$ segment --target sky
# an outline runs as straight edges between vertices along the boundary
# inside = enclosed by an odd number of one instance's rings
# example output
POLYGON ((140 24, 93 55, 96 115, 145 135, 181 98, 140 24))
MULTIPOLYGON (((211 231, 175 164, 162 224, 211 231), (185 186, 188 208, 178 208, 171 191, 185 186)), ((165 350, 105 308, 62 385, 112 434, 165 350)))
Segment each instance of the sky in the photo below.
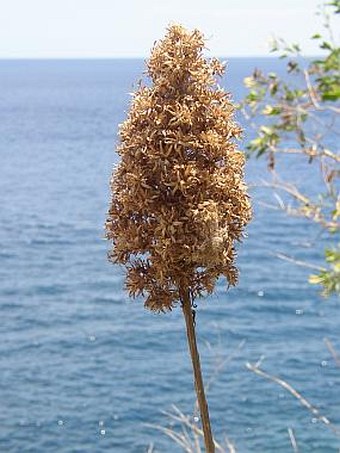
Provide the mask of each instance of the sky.
POLYGON ((1 0, 0 31, 0 58, 113 58, 146 57, 149 53, 154 41, 162 38, 168 25, 177 22, 189 28, 199 28, 208 39, 208 48, 214 56, 263 56, 268 54, 270 38, 274 36, 283 36, 287 41, 301 42, 306 54, 313 55, 318 53, 315 41, 306 39, 320 29, 320 18, 315 13, 320 0, 149 0, 1 0))

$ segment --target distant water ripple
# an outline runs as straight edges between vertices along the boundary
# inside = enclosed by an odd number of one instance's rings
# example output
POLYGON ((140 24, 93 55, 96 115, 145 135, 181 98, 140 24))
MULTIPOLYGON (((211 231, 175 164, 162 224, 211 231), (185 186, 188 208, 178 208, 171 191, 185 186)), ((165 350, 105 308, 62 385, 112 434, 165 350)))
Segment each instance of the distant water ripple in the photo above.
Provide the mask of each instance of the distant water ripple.
MULTIPOLYGON (((0 146, 3 158, 0 170, 0 307, 1 311, 0 338, 0 452, 143 452, 152 441, 159 452, 177 452, 177 445, 143 423, 168 423, 162 412, 175 403, 184 413, 193 414, 194 395, 181 310, 162 316, 145 311, 139 301, 131 302, 124 291, 122 270, 107 263, 106 256, 108 245, 103 239, 103 224, 108 203, 108 182, 115 156, 113 151, 117 125, 124 117, 130 93, 143 68, 139 60, 111 61, 0 61, 1 96, 0 146)), ((214 296, 199 303, 197 321, 204 373, 207 378, 213 374, 220 359, 230 354, 245 340, 244 346, 220 373, 209 391, 209 401, 216 437, 222 440, 224 432, 235 443, 238 452, 292 452, 287 429, 293 427, 301 452, 336 453, 340 441, 284 390, 254 375, 245 368, 246 361, 255 362, 262 356, 265 369, 286 379, 336 424, 340 424, 340 374, 323 342, 324 337, 329 337, 340 351, 339 306, 335 299, 325 302, 318 297, 317 291, 306 283, 308 270, 277 259, 273 253, 299 254, 299 258, 319 262, 324 243, 317 230, 300 219, 290 219, 257 203, 271 196, 258 188, 252 190, 256 215, 249 229, 249 237, 239 249, 240 285, 228 292, 222 280, 214 296), (305 247, 309 241, 319 244, 316 248, 305 247)), ((274 60, 232 60, 225 82, 236 98, 242 95, 242 79, 255 66, 279 70, 274 60)), ((292 178, 304 184, 313 184, 304 177, 304 163, 297 165, 295 160, 286 164, 292 178)), ((258 181, 265 173, 265 163, 249 162, 248 181, 258 181)))

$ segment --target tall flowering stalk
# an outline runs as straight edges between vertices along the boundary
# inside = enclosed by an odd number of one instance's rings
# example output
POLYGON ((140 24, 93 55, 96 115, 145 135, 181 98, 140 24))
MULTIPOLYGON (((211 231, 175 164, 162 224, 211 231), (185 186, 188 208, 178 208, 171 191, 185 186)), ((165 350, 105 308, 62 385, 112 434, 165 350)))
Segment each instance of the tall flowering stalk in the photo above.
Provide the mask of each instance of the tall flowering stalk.
POLYGON ((231 286, 237 282, 237 270, 234 265, 235 253, 234 242, 241 239, 244 228, 251 218, 250 202, 243 179, 244 154, 236 148, 235 139, 241 135, 241 128, 233 121, 234 109, 229 96, 217 83, 217 77, 224 73, 224 65, 215 59, 208 60, 203 57, 204 37, 197 29, 191 32, 177 24, 168 28, 165 38, 154 46, 146 69, 151 82, 150 86, 141 86, 133 96, 127 119, 120 127, 120 142, 118 149, 121 160, 112 177, 111 184, 112 196, 106 224, 106 234, 113 246, 108 258, 114 263, 124 264, 126 271, 126 287, 130 295, 144 297, 146 307, 152 311, 163 312, 170 310, 180 302, 185 319, 188 341, 193 364, 195 384, 207 451, 214 452, 214 446, 196 342, 193 304, 197 297, 211 293, 219 276, 224 275, 231 286))

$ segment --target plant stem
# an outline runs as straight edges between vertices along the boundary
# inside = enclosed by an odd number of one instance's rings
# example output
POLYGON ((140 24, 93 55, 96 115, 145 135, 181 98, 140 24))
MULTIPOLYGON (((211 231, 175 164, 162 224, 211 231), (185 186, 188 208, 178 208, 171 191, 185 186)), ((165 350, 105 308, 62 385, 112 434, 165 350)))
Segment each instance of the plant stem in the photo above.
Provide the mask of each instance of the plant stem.
POLYGON ((181 300, 183 313, 185 318, 187 338, 193 367, 195 388, 201 417, 206 453, 215 453, 215 447, 211 427, 208 406, 205 394, 201 369, 199 355, 197 346, 196 335, 190 296, 188 291, 186 290, 181 291, 181 300))

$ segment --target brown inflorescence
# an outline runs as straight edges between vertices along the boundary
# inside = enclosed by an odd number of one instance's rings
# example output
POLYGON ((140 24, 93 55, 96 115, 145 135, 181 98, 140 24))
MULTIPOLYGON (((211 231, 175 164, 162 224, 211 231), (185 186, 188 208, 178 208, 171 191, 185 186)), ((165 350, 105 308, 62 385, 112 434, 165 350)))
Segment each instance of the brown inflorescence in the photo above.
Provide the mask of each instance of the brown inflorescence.
POLYGON ((133 96, 128 117, 120 127, 120 143, 117 150, 122 159, 112 176, 111 185, 112 197, 106 224, 106 235, 113 245, 109 257, 112 262, 122 264, 127 268, 126 286, 131 296, 144 296, 146 308, 156 311, 170 310, 180 299, 181 288, 189 291, 192 300, 203 294, 212 292, 218 277, 223 274, 231 286, 237 282, 237 270, 235 266, 235 242, 242 238, 244 227, 251 219, 251 208, 246 186, 243 180, 245 157, 235 144, 242 131, 234 120, 234 108, 229 95, 217 84, 217 77, 224 73, 224 65, 216 59, 207 60, 203 55, 205 42, 202 34, 197 30, 191 32, 179 25, 173 25, 168 28, 165 38, 154 46, 147 67, 147 73, 151 80, 150 86, 141 86, 133 96))

